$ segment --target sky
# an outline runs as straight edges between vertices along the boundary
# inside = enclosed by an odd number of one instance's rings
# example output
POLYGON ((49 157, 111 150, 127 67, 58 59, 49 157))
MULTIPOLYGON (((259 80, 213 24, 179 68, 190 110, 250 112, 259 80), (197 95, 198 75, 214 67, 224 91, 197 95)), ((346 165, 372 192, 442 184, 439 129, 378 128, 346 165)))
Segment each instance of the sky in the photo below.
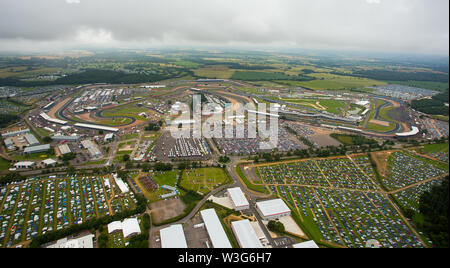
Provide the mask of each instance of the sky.
POLYGON ((206 47, 275 48, 286 48, 363 51, 445 55, 449 55, 449 0, 444 0, 0 0, 0 51, 15 51, 30 52, 87 48, 128 48, 133 49, 152 48, 169 46, 190 47, 200 46, 206 47))

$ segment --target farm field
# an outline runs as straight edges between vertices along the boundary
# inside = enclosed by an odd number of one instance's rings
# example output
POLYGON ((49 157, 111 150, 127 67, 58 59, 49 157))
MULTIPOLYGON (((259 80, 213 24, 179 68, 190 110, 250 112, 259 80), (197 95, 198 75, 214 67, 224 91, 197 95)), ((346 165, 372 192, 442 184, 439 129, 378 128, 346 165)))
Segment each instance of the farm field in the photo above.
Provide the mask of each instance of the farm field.
POLYGON ((53 230, 58 230, 96 218, 117 213, 125 210, 134 208, 137 201, 132 193, 126 193, 121 197, 117 197, 120 191, 113 181, 107 177, 72 177, 50 177, 31 178, 22 183, 0 188, 1 195, 0 204, 0 247, 7 247, 30 240, 34 237, 53 230))
POLYGON ((180 184, 180 185, 186 189, 191 190, 202 193, 204 195, 216 188, 227 183, 229 179, 228 175, 222 169, 218 168, 201 168, 197 169, 184 170, 180 184))
POLYGON ((332 246, 359 247, 366 247, 365 242, 371 239, 375 239, 384 247, 426 247, 433 244, 413 229, 398 209, 393 205, 396 201, 402 209, 418 210, 418 200, 423 192, 440 183, 448 171, 443 165, 429 159, 423 160, 418 156, 411 155, 406 152, 392 152, 387 179, 377 175, 367 154, 360 154, 341 157, 287 161, 282 163, 249 165, 254 168, 259 182, 253 181, 256 185, 268 187, 272 192, 284 199, 294 213, 294 217, 313 239, 332 246), (379 181, 390 191, 384 191, 379 181), (398 172, 402 166, 403 173, 398 172))

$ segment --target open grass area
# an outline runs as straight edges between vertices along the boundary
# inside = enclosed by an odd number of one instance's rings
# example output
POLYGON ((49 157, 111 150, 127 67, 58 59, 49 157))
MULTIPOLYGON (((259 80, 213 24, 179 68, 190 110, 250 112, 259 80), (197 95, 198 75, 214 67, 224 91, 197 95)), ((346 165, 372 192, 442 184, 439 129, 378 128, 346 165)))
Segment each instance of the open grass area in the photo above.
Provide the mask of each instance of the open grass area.
POLYGON ((138 115, 143 112, 148 113, 149 109, 144 107, 138 107, 137 104, 133 103, 131 104, 123 105, 110 109, 107 110, 102 113, 103 116, 109 116, 107 117, 114 116, 118 116, 116 117, 122 116, 126 116, 135 118, 137 120, 144 120, 142 121, 148 120, 144 117, 138 115))
POLYGON ((301 82, 293 81, 281 81, 284 83, 294 86, 299 86, 319 90, 324 90, 331 89, 329 90, 346 89, 352 89, 361 88, 369 86, 380 85, 385 85, 386 83, 370 79, 330 74, 328 73, 315 73, 307 75, 316 78, 316 80, 308 81, 299 81, 301 82))
POLYGON ((8 170, 10 167, 11 163, 5 159, 1 157, 0 158, 0 171, 8 170))
POLYGON ((217 168, 202 168, 198 169, 192 169, 183 171, 182 179, 180 185, 186 189, 195 191, 201 193, 205 195, 214 189, 229 182, 230 179, 223 169, 217 168))
POLYGON ((236 71, 232 76, 231 78, 236 80, 251 81, 262 81, 283 80, 288 80, 292 78, 293 78, 293 76, 289 76, 285 74, 281 73, 265 72, 245 71, 236 71))
POLYGON ((439 144, 433 144, 425 145, 423 149, 424 153, 428 154, 440 152, 444 152, 448 153, 449 151, 449 142, 445 143, 439 144))
POLYGON ((120 141, 124 141, 134 139, 135 139, 140 135, 137 133, 134 133, 130 134, 125 134, 121 136, 120 137, 120 141))

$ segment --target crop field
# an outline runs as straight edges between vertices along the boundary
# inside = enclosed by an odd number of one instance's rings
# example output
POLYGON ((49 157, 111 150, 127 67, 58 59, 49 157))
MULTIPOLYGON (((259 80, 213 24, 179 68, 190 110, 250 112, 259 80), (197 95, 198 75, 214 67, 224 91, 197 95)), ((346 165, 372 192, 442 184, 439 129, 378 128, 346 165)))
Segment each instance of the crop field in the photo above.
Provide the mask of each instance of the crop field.
POLYGON ((228 176, 223 169, 217 168, 202 168, 198 169, 192 169, 183 171, 182 179, 180 183, 181 186, 187 189, 199 192, 205 195, 214 189, 222 185, 226 184, 229 180, 228 176))
POLYGON ((442 179, 448 172, 448 168, 429 159, 422 159, 402 151, 392 153, 389 162, 390 172, 387 178, 381 177, 381 183, 392 192, 386 192, 381 188, 380 181, 371 163, 368 155, 364 154, 351 155, 344 157, 335 157, 323 159, 313 159, 290 161, 283 163, 253 165, 256 175, 260 181, 252 181, 257 185, 268 187, 271 191, 285 200, 289 205, 298 219, 300 225, 304 227, 312 239, 326 243, 332 246, 359 247, 365 247, 368 240, 375 239, 384 247, 427 247, 432 241, 425 241, 405 220, 401 213, 394 205, 394 200, 403 208, 418 210, 418 200, 423 192, 440 183, 442 179))
POLYGON ((105 177, 83 177, 36 178, 31 178, 22 183, 0 188, 1 197, 0 202, 0 246, 4 247, 30 240, 37 235, 43 234, 49 231, 63 229, 75 224, 79 224, 94 218, 109 215, 113 215, 118 212, 135 207, 136 201, 132 193, 127 193, 122 197, 116 197, 120 191, 113 181, 105 177))

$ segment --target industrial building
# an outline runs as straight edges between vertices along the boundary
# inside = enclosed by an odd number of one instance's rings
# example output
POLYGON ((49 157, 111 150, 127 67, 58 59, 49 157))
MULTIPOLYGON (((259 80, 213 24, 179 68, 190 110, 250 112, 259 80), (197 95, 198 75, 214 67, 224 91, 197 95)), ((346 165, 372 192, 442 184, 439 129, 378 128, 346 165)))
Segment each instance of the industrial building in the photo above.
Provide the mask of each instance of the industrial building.
POLYGON ((282 199, 274 199, 272 200, 264 201, 256 203, 256 207, 258 212, 263 219, 264 220, 269 220, 278 219, 285 216, 289 216, 291 215, 291 211, 287 205, 286 205, 282 199))
POLYGON ((99 158, 103 155, 102 154, 100 150, 97 145, 92 142, 93 141, 88 140, 84 140, 80 142, 86 150, 87 149, 92 159, 93 158, 99 158))
POLYGON ((14 164, 14 167, 18 169, 26 169, 34 167, 36 164, 35 162, 27 161, 21 161, 23 162, 18 162, 14 164))
POLYGON ((2 136, 4 138, 13 137, 26 134, 26 133, 30 133, 30 129, 23 129, 25 130, 20 130, 11 132, 3 133, 2 136))
POLYGON ((181 224, 177 224, 160 230, 161 246, 163 248, 188 248, 185 236, 182 225, 181 224))
POLYGON ((246 220, 244 220, 232 222, 231 226, 234 234, 240 247, 243 248, 263 248, 263 246, 255 231, 250 222, 247 218, 246 220))
POLYGON ((94 248, 94 245, 93 240, 95 236, 96 235, 90 234, 83 236, 82 237, 69 239, 65 238, 59 240, 55 243, 46 247, 47 248, 94 248))
POLYGON ((235 187, 237 188, 231 188, 227 189, 228 195, 231 200, 232 204, 233 204, 234 210, 238 211, 245 210, 250 208, 250 205, 248 201, 245 196, 240 187, 235 187))
POLYGON ((67 144, 63 144, 63 145, 58 146, 58 148, 61 154, 64 155, 70 153, 71 153, 71 151, 68 145, 67 144))
POLYGON ((312 240, 310 241, 308 241, 296 244, 293 245, 293 248, 319 248, 319 246, 312 240))
POLYGON ((65 135, 56 135, 52 137, 52 140, 57 141, 62 141, 75 142, 79 140, 80 138, 80 136, 74 135, 69 136, 65 135))
POLYGON ((57 163, 58 162, 52 159, 47 159, 41 162, 47 167, 50 166, 55 166, 57 163))
POLYGON ((33 146, 38 145, 40 144, 36 137, 32 134, 29 133, 25 134, 25 136, 24 136, 26 140, 29 145, 29 146, 33 146))
POLYGON ((24 153, 26 154, 30 154, 46 152, 50 150, 50 144, 47 144, 43 145, 32 146, 25 148, 24 153))
POLYGON ((227 236, 219 219, 214 209, 207 209, 200 211, 200 213, 204 222, 210 239, 214 248, 232 248, 227 236))

